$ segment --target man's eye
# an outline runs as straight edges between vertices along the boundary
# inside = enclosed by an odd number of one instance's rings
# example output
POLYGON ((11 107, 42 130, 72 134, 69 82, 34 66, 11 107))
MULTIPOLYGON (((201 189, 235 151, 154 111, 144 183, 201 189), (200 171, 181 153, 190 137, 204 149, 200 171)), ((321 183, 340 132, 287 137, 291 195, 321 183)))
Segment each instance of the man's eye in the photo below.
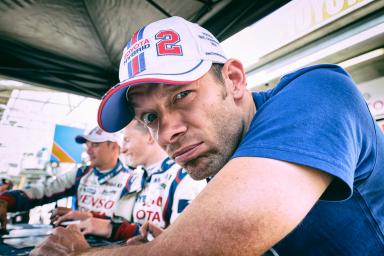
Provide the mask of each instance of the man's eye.
POLYGON ((143 122, 147 125, 151 124, 153 122, 157 119, 157 115, 154 113, 146 113, 144 114, 143 114, 142 118, 141 118, 143 122))
POLYGON ((100 143, 93 142, 89 145, 93 148, 94 148, 98 147, 100 143))
POLYGON ((192 92, 189 90, 185 90, 187 91, 183 91, 181 92, 176 94, 175 98, 175 102, 177 100, 179 100, 185 97, 192 92))

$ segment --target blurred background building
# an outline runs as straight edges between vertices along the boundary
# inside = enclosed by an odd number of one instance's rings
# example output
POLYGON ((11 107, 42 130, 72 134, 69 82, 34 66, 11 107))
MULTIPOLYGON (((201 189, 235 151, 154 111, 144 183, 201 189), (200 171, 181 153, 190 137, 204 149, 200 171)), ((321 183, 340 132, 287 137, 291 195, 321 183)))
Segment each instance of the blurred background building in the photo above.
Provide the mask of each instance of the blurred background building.
POLYGON ((321 63, 331 63, 338 64, 343 67, 349 72, 363 94, 370 108, 371 112, 384 130, 383 122, 384 112, 384 1, 364 0, 293 0, 269 15, 224 41, 223 44, 228 55, 244 61, 247 75, 249 90, 263 90, 271 88, 277 83, 280 77, 289 72, 304 66, 321 63))

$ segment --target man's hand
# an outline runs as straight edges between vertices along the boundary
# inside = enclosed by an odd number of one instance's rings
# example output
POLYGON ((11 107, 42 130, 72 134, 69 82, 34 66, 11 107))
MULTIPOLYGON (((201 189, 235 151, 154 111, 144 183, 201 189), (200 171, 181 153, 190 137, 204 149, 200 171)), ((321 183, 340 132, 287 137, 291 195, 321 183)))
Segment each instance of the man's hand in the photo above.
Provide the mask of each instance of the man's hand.
POLYGON ((0 192, 3 192, 11 189, 12 188, 12 184, 10 183, 7 183, 0 185, 0 192))
POLYGON ((92 217, 80 222, 77 226, 79 227, 81 231, 84 235, 89 234, 107 238, 110 238, 112 232, 112 228, 111 221, 108 219, 104 219, 92 217))
POLYGON ((56 226, 60 225, 63 221, 74 220, 85 220, 92 217, 92 213, 91 212, 81 211, 73 211, 69 208, 57 207, 53 212, 51 218, 52 223, 56 226))
POLYGON ((51 224, 52 224, 57 221, 58 218, 66 214, 72 210, 71 208, 62 207, 58 207, 52 210, 52 214, 50 218, 51 220, 51 224))
POLYGON ((34 249, 30 254, 30 256, 45 256, 43 255, 52 256, 58 256, 71 255, 76 252, 84 251, 90 248, 90 246, 84 237, 79 228, 75 225, 71 225, 66 228, 60 227, 53 230, 52 234, 40 244, 34 248, 34 249))
POLYGON ((140 229, 140 235, 138 235, 127 240, 126 244, 131 245, 135 245, 145 243, 152 240, 154 237, 155 238, 161 234, 164 230, 157 226, 151 222, 147 222, 143 224, 143 225, 140 229), (150 240, 151 235, 153 238, 151 239, 150 240))
POLYGON ((7 211, 8 205, 7 201, 3 200, 0 199, 0 219, 1 231, 6 231, 7 219, 7 211))

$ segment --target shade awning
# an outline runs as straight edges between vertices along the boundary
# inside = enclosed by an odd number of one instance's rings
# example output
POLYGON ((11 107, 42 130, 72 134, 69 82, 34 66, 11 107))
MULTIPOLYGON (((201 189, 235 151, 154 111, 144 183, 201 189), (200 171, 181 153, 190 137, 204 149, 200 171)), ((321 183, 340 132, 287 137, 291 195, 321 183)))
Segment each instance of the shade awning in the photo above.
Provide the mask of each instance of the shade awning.
POLYGON ((112 1, 92 0, 39 0, 35 1, 25 0, 16 1, 0 1, 0 76, 63 91, 91 97, 99 98, 113 85, 118 82, 118 67, 122 50, 130 36, 141 27, 153 21, 175 15, 183 17, 191 21, 196 22, 212 32, 219 40, 223 40, 238 31, 267 15, 289 1, 276 1, 262 0, 256 1, 232 0, 201 0, 197 1, 187 0, 174 1, 170 0, 147 1, 135 0, 116 0, 112 1))

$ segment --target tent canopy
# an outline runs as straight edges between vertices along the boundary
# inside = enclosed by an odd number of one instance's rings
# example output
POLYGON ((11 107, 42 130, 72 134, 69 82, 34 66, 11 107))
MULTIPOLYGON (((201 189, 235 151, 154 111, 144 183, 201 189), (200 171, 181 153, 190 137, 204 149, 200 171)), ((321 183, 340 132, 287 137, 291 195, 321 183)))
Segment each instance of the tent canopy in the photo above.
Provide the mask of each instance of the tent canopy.
POLYGON ((0 2, 0 76, 26 82, 37 85, 86 96, 99 98, 113 85, 118 82, 118 67, 122 50, 130 36, 141 27, 153 21, 167 17, 176 15, 198 23, 210 31, 221 41, 245 27, 262 18, 289 1, 277 0, 273 1, 267 0, 250 1, 240 0, 184 0, 177 1, 169 0, 112 0, 108 1, 98 0, 6 0, 0 2))

